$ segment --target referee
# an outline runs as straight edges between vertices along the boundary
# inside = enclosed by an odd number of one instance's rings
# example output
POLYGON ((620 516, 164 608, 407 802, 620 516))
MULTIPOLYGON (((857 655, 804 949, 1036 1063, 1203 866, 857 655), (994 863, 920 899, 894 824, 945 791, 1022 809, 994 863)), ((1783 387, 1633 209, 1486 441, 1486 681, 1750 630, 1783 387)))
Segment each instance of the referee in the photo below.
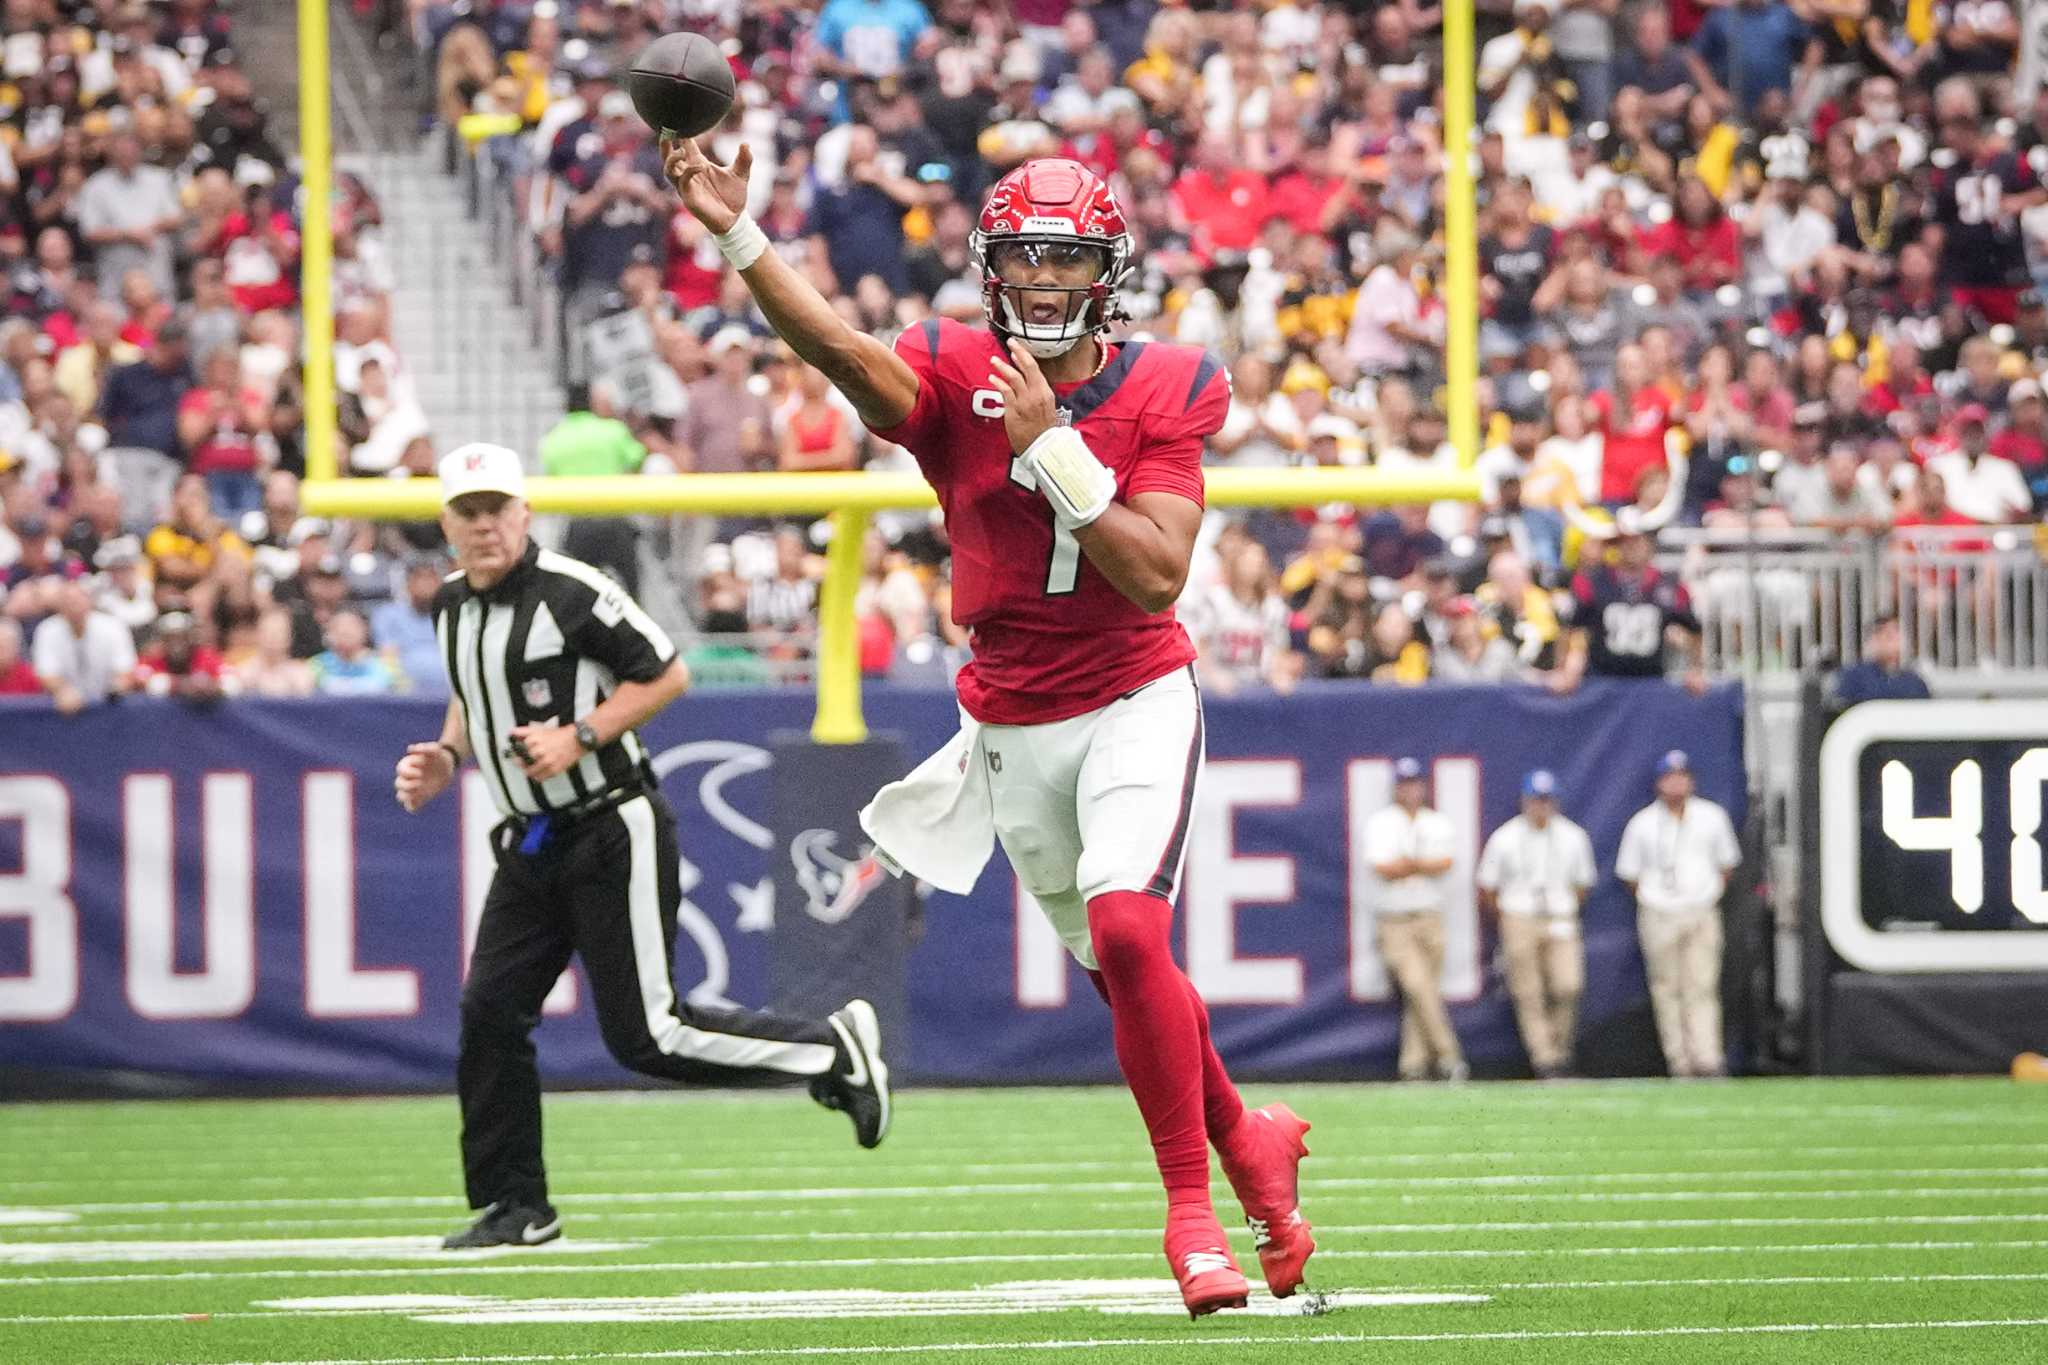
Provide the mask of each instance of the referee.
POLYGON ((584 563, 541 549, 531 540, 520 458, 501 445, 471 444, 441 462, 442 526, 460 567, 435 597, 432 617, 454 692, 438 742, 413 744, 397 765, 395 795, 406 811, 416 811, 447 787, 461 762, 474 755, 503 819, 491 833, 498 866, 489 889, 462 999, 458 1074, 465 1181, 477 1222, 443 1242, 449 1249, 546 1243, 560 1234, 560 1221, 548 1200, 541 1145, 540 1085, 530 1036, 546 995, 574 953, 582 957, 606 1046, 623 1065, 650 1075, 707 1086, 807 1085, 820 1104, 850 1113, 861 1146, 877 1146, 890 1124, 890 1096, 874 1010, 857 999, 824 1021, 694 1006, 677 998, 672 957, 680 893, 676 828, 635 730, 686 690, 689 676, 666 636, 614 582, 584 563))

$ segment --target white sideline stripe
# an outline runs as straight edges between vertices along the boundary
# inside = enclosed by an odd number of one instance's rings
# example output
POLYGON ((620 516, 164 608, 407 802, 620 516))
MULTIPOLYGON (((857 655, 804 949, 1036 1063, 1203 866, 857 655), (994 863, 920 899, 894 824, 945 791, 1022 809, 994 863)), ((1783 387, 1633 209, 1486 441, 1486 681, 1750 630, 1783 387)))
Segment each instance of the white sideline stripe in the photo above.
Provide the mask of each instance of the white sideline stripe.
MULTIPOLYGON (((1363 1235, 1581 1230, 1670 1230, 1683 1229, 1913 1225, 1920 1226, 1959 1226, 2008 1223, 2048 1223, 2048 1212, 2022 1213, 1630 1219, 1575 1219, 1341 1223, 1316 1221, 1318 1232, 1363 1235)), ((773 1244, 959 1241, 1069 1241, 1110 1238, 1158 1238, 1158 1228, 1066 1228, 765 1232, 737 1231, 637 1235, 633 1245, 711 1242, 773 1244)), ((317 1220, 262 1220, 236 1223, 182 1223, 186 1231, 320 1226, 317 1220)), ((670 1220, 674 1216, 656 1212, 593 1214, 593 1222, 670 1220)), ((63 1229, 93 1234, 159 1228, 160 1224, 96 1224, 63 1229)), ((0 1240, 0 1264, 8 1259, 4 1253, 11 1244, 0 1240)), ((324 1220, 327 1225, 371 1220, 324 1220)), ((581 1250, 603 1244, 577 1243, 581 1250)), ((2006 1195, 2005 1191, 1986 1191, 1986 1195, 2006 1195)), ((83 1259, 55 1255, 52 1260, 83 1259)), ((409 1224, 417 1221, 410 1216, 399 1216, 409 1224)))
POLYGON ((1366 1344, 1667 1338, 1877 1332, 1954 1331, 2048 1326, 2048 1318, 1991 1318, 1950 1320, 1759 1324, 1755 1325, 1525 1331, 1413 1333, 1338 1333, 1200 1338, 1157 1337, 776 1348, 644 1350, 624 1352, 580 1352, 573 1354, 508 1354, 359 1359, 319 1359, 289 1362, 240 1361, 228 1365, 562 1365, 569 1362, 620 1360, 715 1360, 982 1353, 992 1351, 1080 1351, 1142 1347, 1155 1350, 1224 1348, 1235 1351, 1253 1345, 1366 1344))
MULTIPOLYGON (((244 1270, 98 1273, 72 1276, 25 1275, 0 1277, 0 1286, 320 1279, 336 1280, 510 1275, 639 1274, 651 1272, 712 1273, 830 1269, 1155 1261, 1158 1251, 971 1254, 924 1257, 860 1257, 598 1263, 536 1260, 528 1249, 507 1262, 393 1267, 306 1267, 244 1270)), ((2048 1239, 1983 1239, 1938 1241, 1844 1241, 1827 1243, 1656 1245, 1610 1247, 1386 1248, 1317 1251, 1318 1261, 1452 1260, 1534 1258, 1590 1258, 1675 1257, 1736 1254, 1749 1257, 1870 1250, 1944 1253, 1962 1250, 2048 1250, 2048 1239)))
MULTIPOLYGON (((1801 1180, 2021 1178, 2048 1178, 2048 1167, 2000 1167, 1779 1169, 1750 1171, 1670 1171, 1380 1177, 1304 1178, 1308 1191, 1382 1189, 1409 1190, 1419 1186, 1531 1189, 1559 1186, 1748 1181, 1773 1185, 1801 1180)), ((965 1195, 1022 1195, 1142 1192, 1157 1196, 1157 1180, 1140 1181, 1018 1182, 975 1184, 844 1186, 772 1190, 752 1188, 718 1190, 554 1192, 564 1202, 591 1203, 803 1202, 871 1198, 947 1199, 965 1195)), ((279 1208, 390 1207, 457 1207, 454 1197, 444 1194, 328 1197, 286 1197, 233 1200, 186 1200, 71 1203, 65 1206, 83 1214, 279 1208)), ((1865 1192, 1890 1195, 1888 1189, 1865 1192)))
MULTIPOLYGON (((1443 1296, 1471 1295, 1475 1297, 1510 1292, 1582 1292, 1618 1289, 1668 1289, 1892 1284, 1899 1285, 1966 1283, 2048 1283, 2048 1271, 1914 1275, 1840 1275, 1648 1278, 1487 1283, 1405 1287, 1402 1293, 1443 1296)), ((416 1308, 457 1307, 468 1300, 459 1295, 362 1296, 358 1301, 342 1295, 326 1300, 335 1307, 302 1306, 261 1311, 216 1311, 207 1315, 213 1319, 364 1316, 387 1314, 392 1308, 367 1305, 408 1303, 416 1308)), ((187 1320, 184 1313, 26 1315, 0 1317, 0 1325, 37 1325, 187 1320)), ((304 1300, 290 1301, 309 1306, 317 1300, 304 1300)), ((1383 1302, 1392 1295, 1382 1294, 1374 1302, 1383 1302)))
POLYGON ((541 1247, 507 1246, 449 1251, 442 1249, 439 1237, 428 1236, 209 1240, 205 1241, 0 1242, 0 1265, 120 1262, 341 1259, 383 1260, 422 1257, 437 1259, 448 1256, 491 1257, 510 1253, 547 1255, 586 1254, 641 1250, 644 1241, 608 1242, 559 1239, 541 1247))

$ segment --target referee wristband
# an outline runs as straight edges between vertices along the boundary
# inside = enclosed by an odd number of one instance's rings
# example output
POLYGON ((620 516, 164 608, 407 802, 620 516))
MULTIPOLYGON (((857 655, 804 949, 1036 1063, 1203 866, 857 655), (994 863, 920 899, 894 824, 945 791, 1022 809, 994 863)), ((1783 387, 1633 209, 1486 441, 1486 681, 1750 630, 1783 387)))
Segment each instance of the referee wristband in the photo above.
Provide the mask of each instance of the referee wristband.
POLYGON ((714 235, 713 240, 724 257, 733 268, 743 271, 755 263, 769 248, 769 240, 749 214, 742 212, 730 229, 725 232, 714 235))
POLYGON ((463 756, 452 744, 445 742, 439 742, 438 747, 447 753, 451 761, 451 767, 456 770, 460 769, 464 761, 463 756))

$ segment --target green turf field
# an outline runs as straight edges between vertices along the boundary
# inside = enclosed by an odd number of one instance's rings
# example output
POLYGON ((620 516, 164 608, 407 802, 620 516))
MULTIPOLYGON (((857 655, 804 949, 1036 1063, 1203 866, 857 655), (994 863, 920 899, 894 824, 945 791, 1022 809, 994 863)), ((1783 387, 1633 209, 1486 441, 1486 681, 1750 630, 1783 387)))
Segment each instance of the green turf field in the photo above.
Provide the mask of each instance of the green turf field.
MULTIPOLYGON (((462 1222, 452 1100, 0 1106, 0 1362, 274 1362, 731 1360, 1205 1362, 2048 1362, 2048 1090, 1995 1081, 1781 1081, 1777 1082, 1287 1088, 1314 1126, 1304 1197, 1323 1249, 1309 1269, 1326 1311, 1308 1316, 1255 1290, 1252 1310, 1188 1322, 1158 1252, 1161 1200, 1129 1097, 1113 1090, 912 1093, 902 1096, 894 1135, 877 1153, 854 1148, 846 1122, 795 1096, 571 1095, 549 1100, 549 1142, 566 1239, 540 1251, 440 1254, 433 1239, 462 1222)), ((1256 1284, 1248 1240, 1220 1181, 1216 1195, 1256 1284)))

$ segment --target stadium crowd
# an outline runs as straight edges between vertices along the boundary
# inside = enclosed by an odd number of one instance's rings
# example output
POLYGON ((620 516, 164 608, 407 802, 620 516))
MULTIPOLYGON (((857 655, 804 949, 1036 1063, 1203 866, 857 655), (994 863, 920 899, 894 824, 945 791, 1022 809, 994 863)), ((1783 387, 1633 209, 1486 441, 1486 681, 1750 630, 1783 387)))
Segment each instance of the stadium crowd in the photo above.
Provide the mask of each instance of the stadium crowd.
MULTIPOLYGON (((437 544, 371 528, 338 528, 298 515, 298 483, 303 467, 297 179, 235 45, 234 16, 217 0, 8 0, 0 15, 0 694, 47 692, 65 711, 133 690, 203 698, 239 691, 276 696, 444 687, 417 602, 431 562, 406 575, 391 552, 437 544)), ((341 419, 358 473, 432 464, 425 423, 386 333, 390 277, 378 250, 379 205, 361 181, 344 175, 332 205, 341 419)))
MULTIPOLYGON (((2048 99, 2016 85, 2017 12, 2000 2, 1479 0, 1482 503, 1212 517, 1182 604, 1215 686, 1289 686, 1302 677, 1538 681, 1565 690, 1590 671, 1698 677, 1694 602, 1731 586, 1649 567, 1647 533, 1678 525, 1882 537, 1902 530, 2031 522, 2047 492, 2048 99)), ((932 314, 979 320, 981 291, 967 241, 985 187, 1026 157, 1066 154, 1110 177, 1136 235, 1132 332, 1217 348, 1230 362, 1235 401, 1209 459, 1238 467, 1446 468, 1439 10, 1421 3, 1216 5, 1060 0, 830 0, 816 8, 765 0, 406 0, 406 20, 433 73, 430 112, 500 170, 562 291, 576 410, 537 455, 550 473, 909 467, 771 336, 740 283, 660 180, 657 153, 613 75, 653 34, 689 25, 725 43, 741 94, 713 149, 756 146, 753 215, 851 319, 883 336, 932 314), (594 352, 584 328, 639 317, 646 346, 594 352)), ((432 528, 321 527, 291 506, 298 447, 292 186, 212 1, 9 0, 0 260, 13 281, 0 337, 0 556, 8 616, 35 630, 74 579, 134 629, 143 600, 193 617, 194 658, 253 661, 265 611, 290 615, 289 658, 329 653, 332 618, 406 598, 397 562, 436 547, 432 528), (116 600, 123 556, 138 558, 125 615, 116 600), (175 503, 163 491, 184 471, 203 475, 175 503)), ((755 680, 775 661, 737 636, 803 654, 822 564, 804 528, 731 520, 690 525, 691 601, 713 676, 755 680)), ((385 334, 374 199, 358 184, 337 204, 339 375, 351 466, 358 474, 425 473, 434 449, 385 334)), ((862 595, 864 665, 876 672, 956 655, 941 531, 920 514, 882 518, 862 595)), ((370 648, 397 686, 439 686, 402 666, 406 644, 371 625, 370 648)), ((583 549, 631 576, 633 541, 588 526, 583 549)))
MULTIPOLYGON (((1663 672, 1664 625, 1697 631, 1686 584, 1647 568, 1627 531, 1674 526, 1825 529, 1847 535, 2032 520, 2048 489, 2048 306, 2047 100, 2016 89, 2017 14, 2004 4, 1645 0, 1479 0, 1482 504, 1213 518, 1183 605, 1216 684, 1289 686, 1301 676, 1574 682, 1587 671, 1663 672), (1634 656, 1571 630, 1612 599, 1658 609, 1634 656)), ((1334 464, 1417 470, 1454 465, 1442 404, 1441 11, 1423 4, 1153 4, 1153 0, 829 1, 824 4, 414 2, 418 34, 437 54, 439 117, 516 112, 522 129, 485 147, 510 176, 566 298, 576 379, 593 378, 574 334, 590 319, 629 309, 646 316, 658 374, 625 376, 643 402, 619 414, 660 469, 816 469, 900 464, 814 375, 800 374, 694 221, 663 194, 649 137, 610 74, 650 36, 687 23, 724 42, 742 92, 713 149, 756 149, 753 214, 858 325, 885 334, 933 314, 978 321, 982 301, 967 238, 986 186, 1023 158, 1065 154, 1111 178, 1138 239, 1129 295, 1137 333, 1218 348, 1231 361, 1236 400, 1209 458, 1240 467, 1334 464)), ((943 544, 924 524, 897 521, 871 555, 870 664, 905 646, 947 645, 943 544)), ((742 533, 706 559, 698 602, 717 623, 782 629, 809 604, 786 580, 794 547, 742 533)))

